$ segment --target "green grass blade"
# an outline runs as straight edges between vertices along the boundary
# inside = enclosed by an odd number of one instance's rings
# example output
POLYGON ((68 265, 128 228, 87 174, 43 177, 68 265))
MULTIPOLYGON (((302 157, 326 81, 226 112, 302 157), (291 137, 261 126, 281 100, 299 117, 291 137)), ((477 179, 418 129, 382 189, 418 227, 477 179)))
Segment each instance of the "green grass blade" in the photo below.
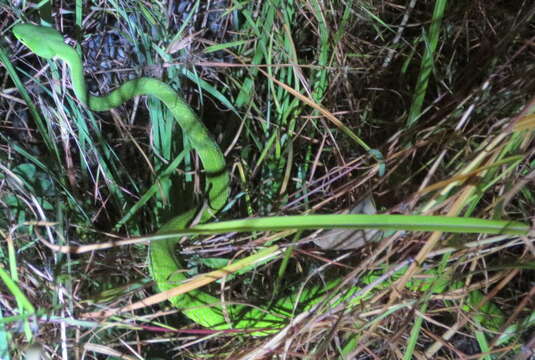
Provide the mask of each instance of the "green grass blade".
POLYGON ((183 151, 180 155, 175 158, 163 172, 155 181, 152 185, 141 197, 127 212, 117 223, 114 228, 117 230, 122 226, 144 205, 156 194, 160 186, 160 182, 169 177, 176 169, 183 159, 186 154, 183 151))
POLYGON ((407 121, 407 126, 412 126, 421 114, 421 111, 424 101, 430 76, 434 65, 434 58, 438 43, 442 20, 447 3, 447 0, 437 0, 435 6, 429 30, 429 37, 425 44, 426 45, 424 55, 421 62, 419 75, 417 81, 413 98, 407 121))
MULTIPOLYGON (((8 332, 3 324, 0 324, 0 360, 10 360, 9 345, 9 332, 8 332)), ((2 310, 0 307, 0 320, 3 320, 3 315, 2 310)))
MULTIPOLYGON (((476 336, 475 336, 478 343, 480 347, 481 352, 486 353, 490 352, 490 348, 484 332, 483 332, 479 330, 474 331, 476 336)), ((487 354, 481 357, 480 358, 480 359, 487 360, 492 360, 491 356, 487 354)))
MULTIPOLYGON (((268 53, 267 46, 272 29, 276 11, 275 7, 266 2, 263 8, 261 18, 263 19, 262 23, 262 27, 259 27, 252 13, 248 10, 245 9, 241 12, 245 19, 245 23, 248 27, 258 38, 257 45, 252 59, 250 64, 258 65, 261 64, 266 54, 268 53)), ((254 79, 256 79, 258 69, 252 68, 250 71, 250 77, 245 79, 235 102, 237 108, 240 108, 251 101, 252 93, 253 95, 254 79)))
MULTIPOLYGON (((407 347, 405 351, 403 356, 403 360, 408 360, 413 359, 414 351, 419 338, 423 322, 423 316, 416 316, 415 321, 411 329, 409 339, 407 343, 407 347)), ((424 314, 427 310, 428 306, 428 302, 423 303, 420 308, 420 313, 424 314)))
POLYGON ((49 129, 41 117, 34 104, 26 88, 20 79, 17 72, 11 63, 4 49, 0 46, 0 61, 4 66, 17 89, 27 105, 30 112, 35 122, 45 144, 51 153, 56 155, 56 158, 59 158, 59 153, 55 143, 51 140, 54 136, 49 133, 49 129))
POLYGON ((524 235, 528 234, 529 226, 520 222, 457 217, 409 215, 345 215, 309 215, 264 217, 236 220, 214 223, 197 225, 187 229, 176 231, 177 234, 187 233, 194 234, 212 234, 230 232, 275 231, 294 229, 308 230, 317 229, 331 229, 338 228, 361 229, 397 230, 416 231, 437 231, 459 233, 476 233, 524 235))
POLYGON ((192 72, 184 68, 180 68, 180 73, 192 81, 196 84, 203 90, 210 94, 214 98, 221 102, 226 108, 232 111, 239 116, 238 112, 234 106, 231 101, 230 101, 218 90, 213 86, 204 80, 197 76, 192 72))
POLYGON ((234 47, 243 45, 250 41, 251 40, 238 40, 236 41, 219 44, 212 45, 207 47, 203 50, 203 53, 207 54, 234 47))
MULTIPOLYGON (((419 340, 424 318, 422 315, 418 315, 415 320, 408 339, 407 346, 403 355, 403 360, 409 360, 414 358, 414 351, 419 340)), ((437 276, 433 281, 431 287, 422 298, 422 304, 419 310, 421 314, 425 314, 427 310, 432 294, 440 293, 443 291, 444 281, 437 276)), ((437 274, 445 274, 448 267, 448 261, 450 258, 450 254, 446 253, 442 257, 437 274)), ((445 281, 449 283, 449 280, 445 281)))
MULTIPOLYGON (((35 314, 35 309, 31 303, 21 290, 4 269, 0 265, 0 278, 11 293, 14 297, 17 303, 20 310, 27 313, 31 314, 35 314)), ((31 342, 32 338, 32 333, 29 327, 29 323, 26 321, 24 328, 27 341, 31 342)))

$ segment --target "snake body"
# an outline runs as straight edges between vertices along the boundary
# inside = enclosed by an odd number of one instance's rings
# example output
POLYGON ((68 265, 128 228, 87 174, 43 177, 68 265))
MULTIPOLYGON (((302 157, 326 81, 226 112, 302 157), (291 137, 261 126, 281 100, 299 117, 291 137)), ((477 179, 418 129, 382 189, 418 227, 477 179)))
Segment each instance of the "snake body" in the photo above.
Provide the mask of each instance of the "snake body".
MULTIPOLYGON (((169 109, 200 158, 206 174, 206 186, 209 205, 200 211, 200 221, 205 222, 214 216, 227 202, 229 195, 229 177, 222 152, 196 114, 170 86, 157 79, 144 77, 128 81, 113 91, 103 96, 93 96, 88 93, 86 83, 84 79, 82 59, 75 50, 64 43, 63 35, 51 28, 21 23, 13 28, 14 35, 34 53, 46 59, 59 58, 69 65, 74 92, 80 103, 94 111, 105 111, 118 107, 134 97, 143 95, 154 96, 163 102, 169 109)), ((232 328, 257 330, 254 334, 263 335, 286 325, 294 312, 294 305, 299 304, 299 310, 309 310, 322 299, 322 295, 339 284, 339 280, 334 280, 321 287, 311 287, 282 298, 277 301, 268 309, 232 304, 222 304, 221 299, 199 290, 193 290, 186 294, 170 298, 170 302, 196 323, 210 329, 221 330, 232 328)), ((172 289, 186 280, 180 260, 174 255, 177 238, 152 242, 150 246, 150 271, 160 291, 172 289)), ((488 303, 475 315, 482 325, 496 330, 505 321, 504 316, 496 305, 488 303)), ((187 227, 200 210, 195 208, 174 218, 161 228, 158 232, 163 233, 187 227)), ((366 299, 367 295, 357 295, 361 288, 355 286, 336 301, 350 300, 354 305, 366 299)), ((416 291, 429 290, 433 282, 428 280, 408 282, 407 288, 416 291)), ((463 308, 468 311, 483 298, 483 293, 473 290, 463 308)), ((433 285, 432 292, 442 293, 448 288, 460 288, 464 286, 463 282, 456 281, 438 286, 433 285)), ((359 280, 363 284, 372 284, 384 271, 370 273, 359 280)), ((382 283, 378 288, 390 286, 395 277, 382 283)), ((431 271, 427 274, 437 275, 431 271)))

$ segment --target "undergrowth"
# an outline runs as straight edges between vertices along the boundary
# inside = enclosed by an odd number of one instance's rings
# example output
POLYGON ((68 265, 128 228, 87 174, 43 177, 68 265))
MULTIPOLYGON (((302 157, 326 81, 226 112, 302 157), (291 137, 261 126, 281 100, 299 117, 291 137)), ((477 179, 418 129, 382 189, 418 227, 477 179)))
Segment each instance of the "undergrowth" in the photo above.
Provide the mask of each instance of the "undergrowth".
POLYGON ((498 346, 499 330, 482 329, 462 307, 473 289, 481 289, 509 320, 500 330, 533 314, 535 248, 532 237, 400 233, 349 251, 323 250, 314 244, 316 232, 255 233, 184 239, 177 250, 186 258, 190 275, 207 272, 276 240, 288 250, 279 258, 208 289, 215 294, 225 287, 225 298, 261 305, 295 291, 305 280, 320 284, 333 277, 346 280, 339 293, 355 286, 367 271, 425 256, 424 268, 438 269, 465 283, 465 288, 436 295, 386 287, 356 307, 320 307, 317 313, 303 318, 296 312, 294 325, 262 339, 240 331, 215 332, 195 325, 164 303, 106 319, 83 319, 80 314, 144 299, 155 291, 147 268, 146 243, 81 254, 65 254, 49 249, 44 243, 79 246, 154 233, 168 219, 202 201, 203 170, 165 106, 153 99, 138 99, 110 112, 95 113, 82 108, 71 91, 67 66, 41 60, 16 41, 10 29, 16 22, 53 23, 84 55, 86 78, 93 93, 105 93, 132 77, 155 76, 176 88, 198 113, 224 151, 232 180, 232 198, 219 220, 257 216, 339 212, 350 209, 372 194, 379 213, 454 215, 531 222, 534 206, 533 114, 535 110, 534 5, 527 1, 319 1, 184 1, 166 2, 110 1, 39 3, 0 4, 1 24, 0 160, 0 219, 2 268, 11 280, 1 279, 2 359, 18 358, 36 343, 49 358, 196 358, 483 359, 528 358, 535 348, 534 327, 517 327, 514 340, 498 346))

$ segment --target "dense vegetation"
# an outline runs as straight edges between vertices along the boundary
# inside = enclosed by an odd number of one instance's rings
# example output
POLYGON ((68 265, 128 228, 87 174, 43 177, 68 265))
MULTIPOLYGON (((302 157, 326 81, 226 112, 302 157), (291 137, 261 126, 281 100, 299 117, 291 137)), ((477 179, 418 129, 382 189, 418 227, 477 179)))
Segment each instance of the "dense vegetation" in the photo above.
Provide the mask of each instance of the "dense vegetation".
POLYGON ((321 285, 338 278, 343 283, 329 291, 332 296, 371 285, 370 294, 356 305, 327 300, 310 313, 295 311, 292 325, 260 337, 243 330, 213 331, 192 322, 165 301, 104 319, 82 316, 92 311, 115 308, 145 299, 156 292, 148 267, 146 239, 122 247, 117 241, 154 234, 167 220, 203 201, 204 179, 201 164, 165 106, 153 98, 139 98, 109 112, 92 112, 80 105, 72 91, 68 68, 63 62, 42 60, 16 41, 10 30, 17 23, 49 24, 65 34, 67 41, 83 54, 86 79, 93 94, 104 94, 133 77, 157 77, 179 91, 208 127, 225 154, 231 178, 231 199, 217 220, 279 215, 332 214, 353 209, 364 201, 379 213, 441 215, 510 220, 531 224, 535 208, 533 138, 535 123, 535 5, 528 1, 398 1, 358 0, 174 1, 79 1, 73 2, 1 2, 0 89, 0 235, 0 359, 18 358, 37 348, 51 358, 199 358, 482 359, 528 358, 535 349, 534 236, 428 232, 348 233, 359 245, 347 251, 319 248, 318 233, 310 230, 260 231, 184 238, 177 250, 187 263, 189 275, 204 274, 274 243, 282 250, 267 261, 204 288, 224 300, 264 306, 299 290, 302 284, 321 285), (76 254, 58 251, 61 245, 90 251, 76 254), (412 263, 406 276, 390 271, 412 263), (104 243, 115 245, 103 251, 91 246, 104 243), (376 241, 363 242, 362 233, 376 241))

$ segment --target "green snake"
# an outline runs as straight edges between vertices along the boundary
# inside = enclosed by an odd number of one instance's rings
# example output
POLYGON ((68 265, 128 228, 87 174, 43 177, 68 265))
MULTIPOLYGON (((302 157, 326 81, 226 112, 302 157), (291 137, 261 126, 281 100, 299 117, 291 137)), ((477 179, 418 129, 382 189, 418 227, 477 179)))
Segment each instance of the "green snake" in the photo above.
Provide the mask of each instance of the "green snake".
MULTIPOLYGON (((122 105, 127 101, 137 96, 146 95, 154 96, 163 102, 170 110, 200 158, 205 171, 208 205, 201 209, 193 209, 174 218, 161 228, 158 232, 163 233, 186 228, 195 216, 199 216, 201 222, 206 222, 216 214, 227 202, 229 195, 229 175, 227 171, 224 157, 219 147, 195 113, 170 86, 157 79, 142 77, 126 82, 113 91, 103 96, 94 96, 89 93, 84 79, 82 59, 76 51, 65 43, 62 35, 52 28, 25 24, 20 24, 13 27, 13 32, 17 39, 37 55, 46 59, 58 58, 66 62, 70 69, 72 86, 76 97, 82 105, 93 111, 106 111, 122 105)), ((339 280, 333 280, 321 287, 313 286, 280 299, 268 308, 260 308, 243 305, 226 303, 222 304, 221 299, 199 290, 193 290, 186 294, 170 298, 170 302, 189 318, 200 325, 214 330, 237 329, 250 329, 256 335, 268 334, 286 325, 295 313, 295 304, 299 311, 309 310, 323 299, 325 292, 339 285, 339 280)), ((153 241, 150 246, 150 271, 160 291, 172 289, 187 280, 180 261, 174 253, 178 238, 164 240, 153 241)), ((442 293, 449 289, 459 289, 465 285, 459 281, 448 281, 433 271, 426 271, 432 280, 413 281, 406 284, 409 290, 442 293), (436 279, 441 279, 438 284, 436 279)), ((496 331, 505 321, 505 316, 495 304, 488 302, 472 316, 484 326, 496 331)), ((371 295, 359 295, 360 288, 355 286, 336 301, 347 300, 357 305, 371 295)), ((485 296, 479 291, 473 290, 462 308, 468 312, 485 296)), ((370 285, 386 272, 386 268, 368 274, 360 279, 361 284, 370 285)), ((396 274, 376 288, 383 289, 390 285, 400 273, 396 274)))

